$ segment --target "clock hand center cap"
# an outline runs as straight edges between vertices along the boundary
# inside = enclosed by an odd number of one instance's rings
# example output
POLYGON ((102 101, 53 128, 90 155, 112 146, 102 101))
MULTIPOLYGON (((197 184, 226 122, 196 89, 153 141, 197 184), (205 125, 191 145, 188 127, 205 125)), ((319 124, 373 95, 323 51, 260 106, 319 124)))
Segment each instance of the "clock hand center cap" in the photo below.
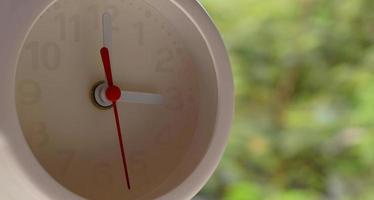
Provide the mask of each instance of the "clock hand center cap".
POLYGON ((105 93, 108 100, 113 101, 111 102, 116 102, 121 96, 121 89, 118 87, 114 85, 113 86, 109 86, 106 91, 105 93))

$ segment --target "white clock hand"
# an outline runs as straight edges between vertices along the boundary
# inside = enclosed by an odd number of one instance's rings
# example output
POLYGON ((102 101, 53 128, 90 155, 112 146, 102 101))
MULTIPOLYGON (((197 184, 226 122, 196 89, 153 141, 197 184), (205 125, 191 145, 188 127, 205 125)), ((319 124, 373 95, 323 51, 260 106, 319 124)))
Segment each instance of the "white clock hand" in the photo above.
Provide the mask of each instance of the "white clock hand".
MULTIPOLYGON (((134 103, 145 104, 156 105, 163 104, 164 102, 164 98, 162 95, 153 93, 138 92, 132 91, 121 91, 121 96, 119 100, 118 98, 118 102, 134 103)), ((100 84, 96 86, 94 93, 94 97, 97 103, 102 106, 107 107, 112 105, 111 101, 108 100, 106 96, 106 91, 108 87, 109 86, 105 83, 100 83, 100 84)))
MULTIPOLYGON (((122 91, 120 99, 117 101, 122 102, 134 103, 147 104, 162 104, 164 100, 163 96, 158 94, 140 92, 128 91, 122 91)), ((109 53, 111 51, 112 43, 112 22, 111 15, 107 12, 106 12, 102 15, 103 37, 103 46, 109 49, 109 53)), ((110 101, 106 99, 105 94, 105 92, 100 92, 101 94, 99 95, 102 100, 101 104, 102 103, 107 106, 112 104, 111 103, 110 101)), ((101 90, 104 91, 106 90, 101 90)))
POLYGON ((103 40, 103 46, 108 48, 110 53, 111 49, 112 45, 112 22, 111 15, 107 12, 105 12, 102 16, 103 40))
POLYGON ((128 91, 122 91, 121 96, 119 100, 121 102, 135 103, 148 104, 163 104, 164 100, 164 98, 162 95, 151 93, 138 92, 128 91))

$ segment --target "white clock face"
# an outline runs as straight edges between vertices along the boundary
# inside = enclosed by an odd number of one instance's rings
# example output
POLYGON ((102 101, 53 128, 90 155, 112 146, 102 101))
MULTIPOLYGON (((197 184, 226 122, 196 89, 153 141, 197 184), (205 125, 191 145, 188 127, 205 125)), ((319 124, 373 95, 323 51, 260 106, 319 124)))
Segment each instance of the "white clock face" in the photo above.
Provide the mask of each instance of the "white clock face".
MULTIPOLYGON (((194 49, 188 49, 183 39, 171 23, 151 5, 141 0, 78 0, 61 0, 51 5, 34 23, 25 41, 20 53, 16 75, 16 102, 19 120, 25 137, 35 157, 50 175, 69 190, 88 199, 140 199, 167 181, 173 173, 178 173, 182 162, 196 140, 197 129, 208 135, 214 125, 214 118, 201 122, 201 112, 210 112, 209 116, 215 116, 216 95, 204 96, 202 82, 204 78, 199 71, 200 66, 189 53, 194 49), (165 101, 158 104, 151 104, 131 102, 118 102, 118 106, 122 128, 132 190, 127 190, 124 178, 124 173, 112 109, 99 108, 92 97, 92 90, 97 83, 106 80, 100 56, 102 44, 102 32, 101 17, 104 12, 110 12, 113 22, 113 44, 110 50, 114 83, 124 90, 160 94, 165 101), (212 109, 204 110, 201 105, 202 100, 211 102, 212 109)), ((181 181, 174 178, 175 182, 169 185, 164 191, 170 190, 181 181)), ((192 165, 189 170, 181 169, 179 174, 183 177, 193 169, 192 165)), ((214 90, 208 94, 217 94, 214 90)))

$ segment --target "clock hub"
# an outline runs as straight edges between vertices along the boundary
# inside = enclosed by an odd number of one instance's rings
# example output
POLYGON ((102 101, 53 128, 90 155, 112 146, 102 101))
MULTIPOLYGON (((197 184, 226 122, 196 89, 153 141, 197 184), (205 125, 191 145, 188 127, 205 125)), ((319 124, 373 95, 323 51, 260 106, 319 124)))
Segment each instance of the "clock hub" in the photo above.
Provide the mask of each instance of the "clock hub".
POLYGON ((94 85, 91 90, 91 96, 93 105, 101 109, 107 109, 111 108, 112 104, 112 103, 107 97, 106 92, 108 88, 108 86, 105 81, 100 81, 94 85))

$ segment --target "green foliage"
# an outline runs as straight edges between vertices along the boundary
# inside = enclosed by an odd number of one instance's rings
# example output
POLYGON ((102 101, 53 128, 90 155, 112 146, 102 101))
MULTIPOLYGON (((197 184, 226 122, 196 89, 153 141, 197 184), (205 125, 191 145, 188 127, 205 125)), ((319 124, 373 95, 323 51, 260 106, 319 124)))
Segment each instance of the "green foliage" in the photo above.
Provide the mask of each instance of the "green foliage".
POLYGON ((247 182, 244 182, 240 183, 236 183, 227 188, 227 193, 226 191, 224 199, 231 200, 256 200, 261 199, 262 195, 261 193, 261 189, 257 186, 253 184, 247 182))
POLYGON ((230 54, 234 74, 236 94, 236 114, 228 147, 222 162, 215 174, 206 187, 198 196, 203 199, 243 200, 260 199, 281 200, 314 199, 374 199, 373 187, 374 183, 374 39, 374 0, 201 0, 222 33, 230 54))

